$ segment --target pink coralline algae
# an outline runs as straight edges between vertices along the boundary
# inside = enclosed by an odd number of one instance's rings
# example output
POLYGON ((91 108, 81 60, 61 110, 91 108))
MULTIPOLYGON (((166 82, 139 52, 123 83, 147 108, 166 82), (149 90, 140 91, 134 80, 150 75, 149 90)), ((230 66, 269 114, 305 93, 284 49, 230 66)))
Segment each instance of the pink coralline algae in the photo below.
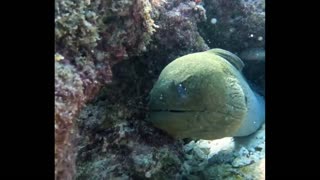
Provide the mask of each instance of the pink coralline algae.
POLYGON ((111 82, 112 74, 111 67, 115 64, 123 60, 144 50, 146 45, 150 42, 151 36, 154 32, 154 26, 153 21, 150 15, 151 5, 149 1, 139 0, 128 0, 114 1, 110 0, 100 1, 64 0, 57 0, 55 3, 55 52, 61 56, 56 58, 55 67, 55 174, 55 179, 73 179, 75 170, 74 144, 73 140, 77 131, 77 127, 75 123, 75 118, 85 103, 89 101, 96 96, 102 86, 111 82))
POLYGON ((193 1, 172 1, 167 1, 165 6, 163 6, 158 10, 161 12, 161 16, 155 21, 159 27, 155 35, 155 41, 157 42, 151 45, 156 45, 156 48, 160 48, 165 50, 165 52, 169 52, 178 48, 180 53, 188 54, 188 53, 208 50, 209 48, 202 38, 198 32, 197 23, 204 22, 206 19, 206 10, 202 6, 198 5, 193 1))

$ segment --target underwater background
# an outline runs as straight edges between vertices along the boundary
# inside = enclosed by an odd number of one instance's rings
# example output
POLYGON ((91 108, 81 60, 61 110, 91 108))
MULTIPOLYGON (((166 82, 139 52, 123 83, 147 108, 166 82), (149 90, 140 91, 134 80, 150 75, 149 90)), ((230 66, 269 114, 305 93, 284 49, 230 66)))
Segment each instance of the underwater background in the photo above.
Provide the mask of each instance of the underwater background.
MULTIPOLYGON (((265 179, 265 125, 249 136, 241 137, 226 137, 221 139, 209 140, 189 138, 177 139, 148 122, 150 112, 149 105, 151 91, 158 79, 161 72, 169 63, 182 56, 215 48, 225 49, 239 56, 245 65, 242 73, 250 87, 257 93, 264 97, 265 83, 265 0, 55 0, 55 179, 95 179, 183 179, 187 180, 208 179, 265 179)), ((178 89, 180 93, 184 93, 183 89, 178 89)))

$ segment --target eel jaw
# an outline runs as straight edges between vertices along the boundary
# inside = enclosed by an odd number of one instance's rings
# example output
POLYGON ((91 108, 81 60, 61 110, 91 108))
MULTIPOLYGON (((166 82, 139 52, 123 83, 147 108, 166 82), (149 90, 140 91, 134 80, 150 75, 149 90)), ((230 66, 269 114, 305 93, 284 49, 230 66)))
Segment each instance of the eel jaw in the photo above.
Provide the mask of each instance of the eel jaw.
POLYGON ((238 137, 239 136, 247 136, 257 131, 265 121, 265 101, 262 96, 258 95, 257 93, 253 92, 255 94, 251 97, 253 98, 248 99, 248 112, 246 117, 244 118, 242 123, 240 127, 234 135, 234 136, 238 137))

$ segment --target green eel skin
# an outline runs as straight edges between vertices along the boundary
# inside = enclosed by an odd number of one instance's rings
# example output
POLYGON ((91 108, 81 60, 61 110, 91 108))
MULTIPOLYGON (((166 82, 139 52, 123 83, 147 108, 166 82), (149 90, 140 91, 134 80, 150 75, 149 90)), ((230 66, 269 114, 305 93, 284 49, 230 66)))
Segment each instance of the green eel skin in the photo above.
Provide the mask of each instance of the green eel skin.
POLYGON ((242 75, 241 71, 244 65, 240 58, 228 51, 220 49, 212 49, 204 52, 189 54, 176 59, 164 68, 150 93, 150 99, 149 106, 151 111, 149 120, 156 126, 176 138, 218 139, 218 138, 238 136, 246 136, 251 134, 257 130, 265 120, 265 107, 263 97, 253 92, 242 75))

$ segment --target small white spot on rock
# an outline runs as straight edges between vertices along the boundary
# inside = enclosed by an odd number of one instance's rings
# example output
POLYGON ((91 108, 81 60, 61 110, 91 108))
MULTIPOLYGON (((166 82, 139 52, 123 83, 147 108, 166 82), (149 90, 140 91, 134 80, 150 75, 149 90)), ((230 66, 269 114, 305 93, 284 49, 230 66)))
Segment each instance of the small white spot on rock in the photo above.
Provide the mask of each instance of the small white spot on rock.
POLYGON ((151 172, 149 171, 145 173, 145 177, 148 178, 152 177, 151 176, 151 172))
POLYGON ((210 20, 211 24, 216 24, 217 23, 217 19, 215 18, 213 18, 210 20))

